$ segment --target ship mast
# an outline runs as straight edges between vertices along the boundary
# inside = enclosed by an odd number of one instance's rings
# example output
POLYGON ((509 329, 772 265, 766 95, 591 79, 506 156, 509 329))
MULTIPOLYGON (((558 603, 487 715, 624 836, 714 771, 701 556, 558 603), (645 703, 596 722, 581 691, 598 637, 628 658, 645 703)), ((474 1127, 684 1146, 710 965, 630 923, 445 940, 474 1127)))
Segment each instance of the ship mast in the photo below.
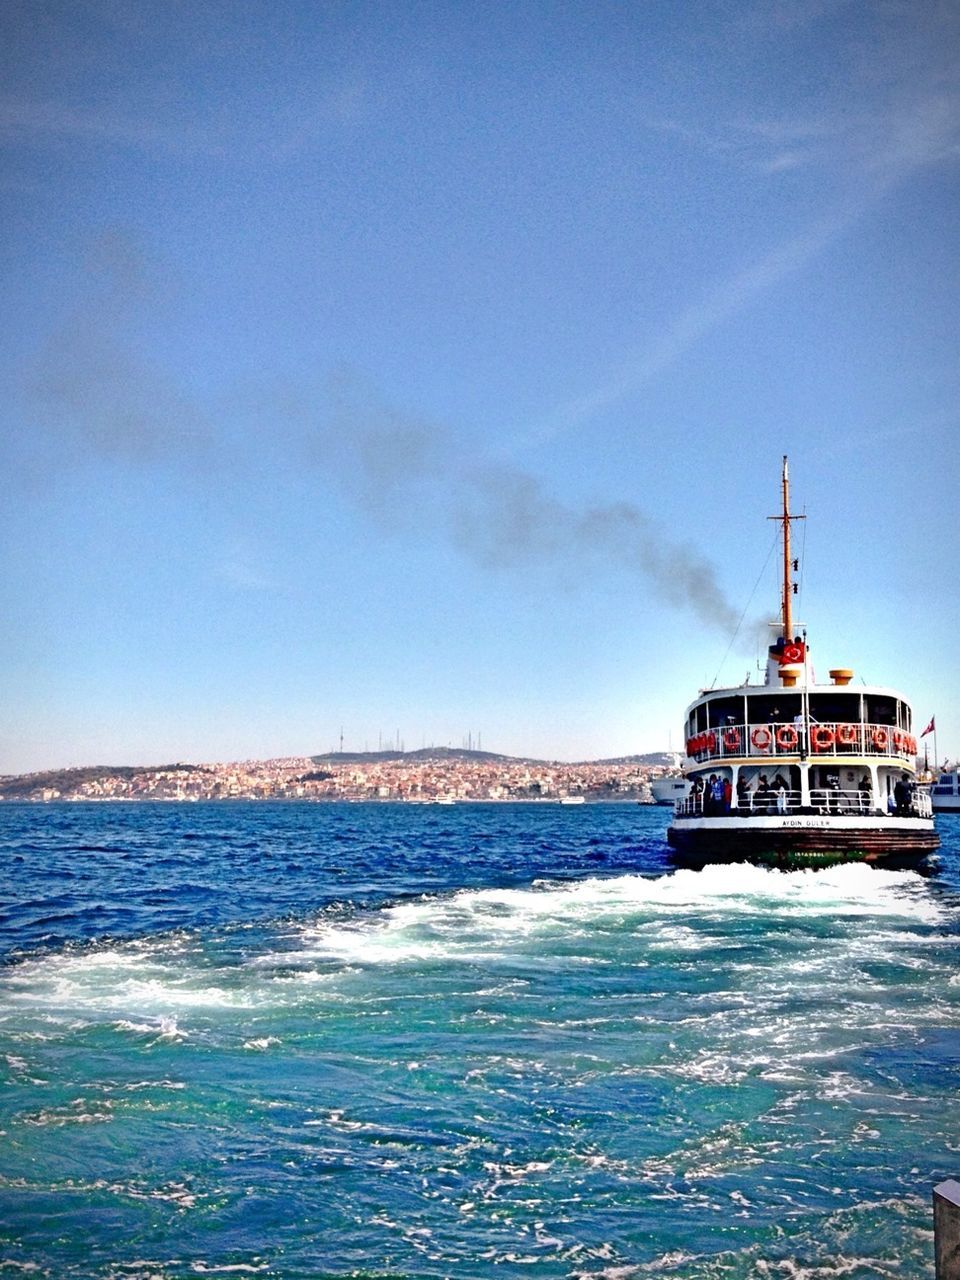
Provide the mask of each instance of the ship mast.
POLYGON ((784 455, 782 474, 783 524, 783 602, 782 607, 784 638, 789 642, 793 637, 791 610, 792 610, 790 568, 790 525, 789 502, 789 478, 787 457, 784 455))
POLYGON ((806 519, 803 515, 798 516, 789 514, 789 477, 787 456, 784 454, 782 468, 782 513, 768 518, 780 521, 782 525, 783 575, 781 613, 783 639, 789 644, 793 638, 792 605, 793 584, 791 577, 792 560, 791 555, 790 524, 793 520, 806 519))

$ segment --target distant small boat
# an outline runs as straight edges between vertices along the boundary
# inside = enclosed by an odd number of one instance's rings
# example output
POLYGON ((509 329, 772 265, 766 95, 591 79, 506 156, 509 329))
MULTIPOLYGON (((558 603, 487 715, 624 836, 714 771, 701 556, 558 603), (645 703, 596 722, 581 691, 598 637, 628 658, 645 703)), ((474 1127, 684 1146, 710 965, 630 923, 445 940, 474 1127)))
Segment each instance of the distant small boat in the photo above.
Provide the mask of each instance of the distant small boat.
POLYGON ((930 789, 932 807, 935 812, 960 812, 960 770, 956 766, 950 771, 942 772, 930 789))
POLYGON ((585 797, 581 795, 567 795, 559 797, 559 803, 562 805, 579 805, 585 803, 585 797))

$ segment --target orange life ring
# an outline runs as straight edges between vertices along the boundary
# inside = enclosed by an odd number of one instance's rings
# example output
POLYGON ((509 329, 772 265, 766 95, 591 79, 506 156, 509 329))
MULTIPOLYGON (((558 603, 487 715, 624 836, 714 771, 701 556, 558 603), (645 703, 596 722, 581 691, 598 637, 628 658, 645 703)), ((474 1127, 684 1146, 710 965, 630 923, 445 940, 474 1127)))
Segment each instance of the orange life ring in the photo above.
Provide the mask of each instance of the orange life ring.
POLYGON ((798 740, 798 733, 795 727, 791 725, 781 725, 776 732, 776 741, 778 748, 788 751, 792 750, 797 746, 798 740))
POLYGON ((735 728, 729 728, 724 731, 723 738, 723 742, 726 749, 733 751, 738 750, 741 742, 741 738, 739 730, 735 728))
POLYGON ((751 742, 754 748, 761 752, 765 752, 769 751, 772 738, 770 730, 762 726, 758 726, 751 731, 751 742))
POLYGON ((838 744, 845 746, 851 746, 857 744, 858 734, 858 726, 854 724, 841 724, 837 726, 836 737, 838 744))
POLYGON ((872 740, 874 747, 880 750, 885 750, 889 742, 889 735, 887 729, 881 727, 872 729, 872 740))
POLYGON ((813 749, 818 752, 827 750, 834 745, 835 737, 834 730, 825 725, 815 725, 811 731, 811 740, 813 749))
POLYGON ((895 730, 893 734, 893 744, 895 751, 900 752, 904 750, 905 739, 902 731, 895 730))
POLYGON ((706 737, 706 746, 709 751, 712 752, 716 750, 717 743, 716 734, 711 730, 706 737))

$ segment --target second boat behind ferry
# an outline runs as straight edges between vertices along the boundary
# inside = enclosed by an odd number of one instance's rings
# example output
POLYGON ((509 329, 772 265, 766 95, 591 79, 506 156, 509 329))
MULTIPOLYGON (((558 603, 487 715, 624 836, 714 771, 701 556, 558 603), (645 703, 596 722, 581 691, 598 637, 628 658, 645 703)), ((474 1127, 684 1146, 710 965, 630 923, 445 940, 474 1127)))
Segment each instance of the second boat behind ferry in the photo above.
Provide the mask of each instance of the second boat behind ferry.
POLYGON ((934 811, 953 812, 960 812, 960 764, 955 764, 950 768, 945 767, 931 787, 932 806, 934 811))
POLYGON ((649 786, 654 802, 658 805, 666 805, 675 806, 677 801, 686 799, 690 793, 691 787, 690 781, 681 774, 665 774, 660 777, 650 781, 649 786))
POLYGON ((916 745, 911 704, 896 690, 872 685, 852 686, 853 670, 831 669, 829 684, 815 683, 805 634, 795 634, 792 616, 793 591, 790 526, 798 517, 790 515, 787 458, 782 459, 782 511, 774 518, 782 522, 783 581, 780 617, 768 653, 765 684, 706 690, 687 708, 685 726, 687 754, 682 771, 691 784, 691 794, 677 803, 668 838, 678 861, 698 867, 710 862, 757 861, 785 867, 820 866, 842 861, 859 861, 897 867, 916 865, 939 846, 928 793, 916 786, 916 745))

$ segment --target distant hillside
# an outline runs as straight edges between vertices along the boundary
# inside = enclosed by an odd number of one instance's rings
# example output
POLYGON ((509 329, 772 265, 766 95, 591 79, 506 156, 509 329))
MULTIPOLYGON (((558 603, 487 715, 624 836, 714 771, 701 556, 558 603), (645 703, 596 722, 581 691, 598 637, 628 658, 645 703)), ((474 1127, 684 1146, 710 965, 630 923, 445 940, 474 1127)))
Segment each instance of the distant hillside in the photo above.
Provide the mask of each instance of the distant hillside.
MULTIPOLYGON (((319 765, 342 764, 362 764, 393 761, 408 761, 412 762, 432 760, 474 762, 544 764, 557 762, 528 757, 515 757, 499 753, 451 747, 432 747, 404 752, 392 750, 372 752, 333 752, 310 757, 312 762, 319 765)), ((564 763, 576 764, 673 766, 676 754, 663 751, 595 760, 584 760, 564 763)))
POLYGON ((526 763, 545 763, 528 757, 514 757, 498 753, 462 748, 440 747, 430 747, 405 752, 390 750, 371 752, 333 752, 310 757, 314 764, 362 764, 402 760, 413 762, 432 760, 505 763, 515 762, 526 763))
POLYGON ((117 778, 127 780, 146 774, 208 772, 201 766, 177 763, 157 766, 89 766, 41 772, 0 778, 0 797, 7 799, 26 799, 39 798, 44 791, 68 792, 83 784, 117 778))
MULTIPOLYGON (((463 780, 509 774, 511 770, 546 770, 551 776, 595 767, 633 770, 669 766, 675 761, 671 753, 660 752, 581 762, 548 761, 465 748, 433 747, 412 751, 334 752, 309 757, 314 769, 304 771, 304 757, 198 765, 181 763, 144 766, 90 766, 43 771, 17 776, 0 776, 0 800, 41 801, 55 799, 122 799, 126 800, 264 798, 330 797, 345 792, 340 780, 355 766, 369 772, 376 799, 382 796, 383 779, 369 765, 385 765, 384 773, 395 773, 400 795, 407 777, 420 766, 448 766, 444 773, 462 774, 463 780), (337 785, 324 789, 324 784, 335 780, 337 785)), ((580 789, 594 785, 581 779, 576 784, 580 789)))
POLYGON ((589 763, 608 765, 628 765, 635 764, 639 765, 673 767, 676 763, 678 753, 666 752, 650 752, 652 753, 636 754, 598 760, 589 763))

